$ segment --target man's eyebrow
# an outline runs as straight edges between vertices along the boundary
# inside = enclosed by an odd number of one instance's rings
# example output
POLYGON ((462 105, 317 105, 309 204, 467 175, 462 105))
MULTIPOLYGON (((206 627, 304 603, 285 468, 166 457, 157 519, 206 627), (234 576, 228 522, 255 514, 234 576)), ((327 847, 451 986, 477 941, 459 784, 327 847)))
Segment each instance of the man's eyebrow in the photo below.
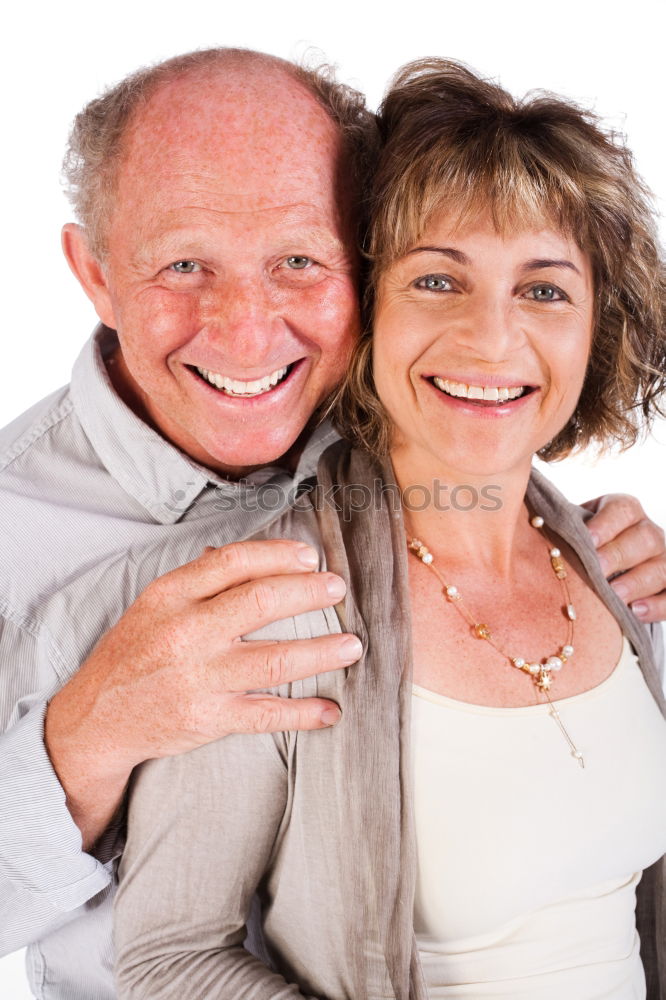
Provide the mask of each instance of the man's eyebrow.
POLYGON ((436 253, 444 255, 463 265, 470 264, 470 259, 463 252, 454 248, 428 245, 423 245, 412 248, 408 251, 408 255, 420 253, 436 253))
POLYGON ((528 271, 552 268, 569 269, 580 275, 579 269, 570 261, 566 259, 535 258, 526 262, 521 269, 524 271, 528 271))

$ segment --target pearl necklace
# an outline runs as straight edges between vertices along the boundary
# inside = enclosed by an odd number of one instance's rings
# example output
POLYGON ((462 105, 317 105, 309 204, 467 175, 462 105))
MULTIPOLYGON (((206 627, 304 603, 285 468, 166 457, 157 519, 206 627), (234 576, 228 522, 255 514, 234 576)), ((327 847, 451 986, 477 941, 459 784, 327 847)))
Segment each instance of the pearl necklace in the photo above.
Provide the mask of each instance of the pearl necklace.
MULTIPOLYGON (((512 667, 528 675, 538 691, 544 694, 550 707, 549 713, 558 725, 568 744, 572 755, 584 769, 584 760, 564 726, 557 710, 551 700, 549 693, 555 674, 570 660, 574 653, 573 639, 576 614, 567 583, 567 572, 560 550, 546 542, 549 553, 551 568, 560 583, 564 597, 563 613, 567 623, 567 639, 556 653, 537 661, 530 662, 526 657, 511 655, 497 645, 488 626, 476 620, 464 605, 462 597, 457 587, 447 582, 435 564, 432 553, 418 538, 408 538, 408 549, 435 574, 442 585, 444 598, 450 602, 469 626, 473 637, 487 642, 510 663, 512 667)), ((543 529, 544 519, 536 514, 529 522, 537 530, 543 529)))

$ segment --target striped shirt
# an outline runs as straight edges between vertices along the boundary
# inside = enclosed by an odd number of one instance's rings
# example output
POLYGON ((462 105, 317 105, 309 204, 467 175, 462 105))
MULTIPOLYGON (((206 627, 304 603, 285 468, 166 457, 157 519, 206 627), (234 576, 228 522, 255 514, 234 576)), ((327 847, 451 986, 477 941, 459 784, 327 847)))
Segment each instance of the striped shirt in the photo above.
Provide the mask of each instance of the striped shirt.
POLYGON ((276 466, 266 467, 240 483, 227 482, 190 459, 135 416, 115 394, 102 359, 118 345, 115 333, 101 326, 86 344, 74 366, 70 385, 47 397, 0 432, 0 511, 3 526, 0 578, 0 956, 27 945, 30 986, 37 1000, 111 1000, 115 995, 112 972, 111 909, 117 863, 123 848, 123 826, 109 829, 92 854, 83 852, 80 833, 66 808, 65 797, 43 745, 43 722, 47 700, 70 679, 102 634, 113 625, 153 577, 197 557, 206 544, 221 545, 256 533, 288 506, 299 483, 313 475, 320 452, 337 438, 329 424, 315 430, 293 475, 276 466), (142 550, 158 547, 168 540, 163 564, 142 563, 142 550))

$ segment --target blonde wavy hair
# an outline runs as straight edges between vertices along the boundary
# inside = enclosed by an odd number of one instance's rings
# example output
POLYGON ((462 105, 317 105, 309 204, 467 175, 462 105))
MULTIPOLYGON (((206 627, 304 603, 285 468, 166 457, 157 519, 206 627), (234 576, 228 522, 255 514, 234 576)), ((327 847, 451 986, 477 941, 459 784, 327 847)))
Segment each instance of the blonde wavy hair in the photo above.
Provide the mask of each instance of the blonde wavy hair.
POLYGON ((592 261, 596 296, 595 332, 584 385, 576 410, 566 426, 539 453, 545 460, 557 460, 594 442, 602 449, 616 443, 627 448, 663 409, 658 401, 666 386, 666 273, 658 242, 651 196, 638 174, 622 137, 603 128, 595 115, 562 98, 545 92, 530 93, 523 101, 456 61, 427 58, 404 66, 392 81, 378 114, 382 144, 370 202, 371 218, 366 248, 371 268, 365 302, 366 325, 333 409, 335 422, 344 435, 378 456, 388 453, 391 425, 374 388, 371 319, 378 281, 389 266, 415 244, 435 213, 452 210, 459 223, 488 211, 499 233, 544 225, 544 220, 571 236, 592 261))

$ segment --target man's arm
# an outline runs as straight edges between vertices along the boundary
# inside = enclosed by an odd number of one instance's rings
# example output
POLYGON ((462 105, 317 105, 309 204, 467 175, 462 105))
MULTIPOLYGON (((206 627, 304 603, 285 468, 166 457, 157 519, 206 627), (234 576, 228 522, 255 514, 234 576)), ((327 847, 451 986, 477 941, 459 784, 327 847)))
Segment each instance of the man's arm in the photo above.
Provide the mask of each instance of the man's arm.
MULTIPOLYGON (((293 702, 245 693, 250 689, 339 666, 338 646, 342 635, 298 643, 242 643, 228 637, 233 631, 248 632, 258 623, 284 617, 283 606, 314 607, 337 603, 325 590, 329 574, 315 574, 294 555, 295 543, 267 542, 207 551, 200 559, 154 582, 101 641, 76 676, 53 697, 65 669, 53 644, 36 630, 0 617, 1 724, 5 727, 0 736, 0 954, 6 954, 34 941, 77 916, 82 905, 110 888, 114 863, 124 847, 123 796, 132 761, 185 749, 229 732, 323 727, 339 717, 338 707, 329 702, 313 698, 293 702), (306 584, 302 594, 291 596, 297 575, 306 584), (274 575, 263 582, 254 579, 263 570, 274 575), (237 624, 225 629, 232 617, 237 624)), ((348 664, 356 657, 345 653, 348 664)))
POLYGON ((4 617, 0 621, 0 662, 2 666, 3 688, 0 699, 4 732, 0 734, 0 955, 9 953, 34 941, 56 927, 71 920, 81 905, 109 888, 112 876, 112 862, 122 848, 123 831, 112 827, 105 834, 96 856, 82 852, 81 835, 67 808, 64 794, 44 747, 43 722, 48 695, 52 693, 57 681, 53 671, 53 683, 40 692, 28 694, 37 674, 45 681, 51 672, 49 660, 50 644, 37 634, 4 617))
POLYGON ((67 798, 68 808, 82 834, 84 847, 92 846, 118 811, 131 770, 145 760, 179 754, 236 732, 261 733, 290 729, 316 729, 331 725, 340 717, 337 706, 319 699, 290 700, 250 693, 356 662, 362 650, 358 639, 344 634, 290 642, 241 642, 240 637, 273 621, 338 603, 344 593, 344 583, 331 573, 312 573, 318 557, 311 547, 288 541, 239 542, 219 549, 208 548, 201 557, 153 581, 111 630, 104 635, 76 675, 50 702, 45 721, 46 748, 67 798))
POLYGON ((640 503, 635 497, 622 494, 610 494, 587 502, 583 506, 595 513, 587 524, 598 552, 603 571, 620 597, 630 606, 641 622, 648 623, 666 620, 666 549, 664 531, 647 517, 640 503))

